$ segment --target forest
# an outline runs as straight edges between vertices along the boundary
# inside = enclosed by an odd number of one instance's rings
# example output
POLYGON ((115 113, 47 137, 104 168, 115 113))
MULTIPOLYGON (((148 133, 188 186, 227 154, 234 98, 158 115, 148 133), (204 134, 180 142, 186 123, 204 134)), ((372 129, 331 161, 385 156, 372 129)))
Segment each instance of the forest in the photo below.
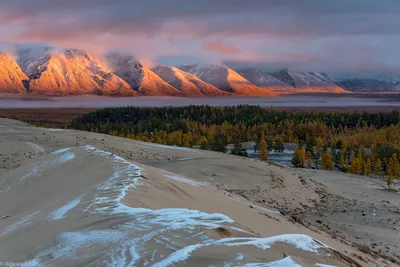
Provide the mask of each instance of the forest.
POLYGON ((255 141, 261 160, 268 160, 268 151, 273 150, 283 151, 284 143, 294 143, 298 145, 293 156, 292 164, 296 167, 301 167, 343 171, 363 175, 372 175, 388 177, 388 186, 396 178, 400 176, 399 160, 400 156, 400 111, 370 113, 350 112, 299 112, 275 111, 255 106, 244 105, 231 107, 213 107, 202 106, 168 107, 153 108, 135 107, 107 108, 91 112, 74 119, 70 124, 70 128, 101 133, 144 141, 225 152, 227 144, 235 144, 231 153, 246 157, 246 152, 241 146, 241 142, 255 141))

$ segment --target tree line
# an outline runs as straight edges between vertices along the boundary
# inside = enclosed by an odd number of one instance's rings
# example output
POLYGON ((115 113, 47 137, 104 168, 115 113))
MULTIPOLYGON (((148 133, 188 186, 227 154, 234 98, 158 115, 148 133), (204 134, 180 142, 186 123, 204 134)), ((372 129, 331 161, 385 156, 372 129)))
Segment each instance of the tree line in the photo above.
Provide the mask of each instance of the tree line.
POLYGON ((255 141, 257 149, 261 146, 263 150, 262 159, 268 159, 268 150, 274 149, 282 152, 284 143, 294 143, 299 145, 294 154, 293 165, 300 167, 308 167, 330 169, 338 169, 342 171, 368 175, 372 173, 386 175, 392 173, 395 178, 399 176, 398 171, 390 167, 397 159, 397 167, 400 154, 400 115, 399 111, 373 113, 345 112, 293 112, 268 110, 257 106, 244 105, 228 107, 213 107, 204 105, 202 106, 168 107, 133 107, 107 108, 88 113, 75 119, 70 123, 69 127, 75 129, 102 133, 139 140, 186 147, 197 147, 204 149, 226 152, 226 144, 235 144, 232 153, 239 155, 246 156, 246 152, 241 146, 242 142, 255 141))

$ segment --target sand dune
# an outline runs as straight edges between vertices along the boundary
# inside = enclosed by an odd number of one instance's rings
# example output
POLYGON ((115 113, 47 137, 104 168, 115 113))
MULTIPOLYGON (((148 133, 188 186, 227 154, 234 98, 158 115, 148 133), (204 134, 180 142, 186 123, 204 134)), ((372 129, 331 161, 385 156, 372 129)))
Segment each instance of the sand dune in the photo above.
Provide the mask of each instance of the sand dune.
POLYGON ((269 203, 269 199, 251 199, 244 191, 259 188, 266 191, 265 195, 292 208, 314 205, 320 198, 316 184, 306 184, 290 170, 249 159, 244 159, 219 153, 158 145, 90 133, 67 130, 39 129, 0 119, 1 130, 0 135, 1 161, 8 157, 14 163, 0 166, 0 259, 13 262, 28 263, 32 265, 77 266, 299 266, 384 266, 382 259, 373 257, 335 239, 321 231, 313 231, 301 224, 292 222, 284 215, 285 209, 269 203))

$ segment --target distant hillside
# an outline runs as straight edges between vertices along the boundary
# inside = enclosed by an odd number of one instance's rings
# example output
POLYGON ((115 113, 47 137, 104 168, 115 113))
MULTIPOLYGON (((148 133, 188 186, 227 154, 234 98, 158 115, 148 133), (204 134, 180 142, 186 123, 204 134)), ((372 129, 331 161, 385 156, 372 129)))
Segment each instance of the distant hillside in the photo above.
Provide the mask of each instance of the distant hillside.
POLYGON ((187 65, 179 67, 182 71, 188 72, 196 76, 200 79, 204 81, 213 85, 221 90, 234 94, 241 95, 247 95, 251 96, 258 95, 268 96, 277 95, 272 90, 258 87, 243 77, 232 69, 222 65, 212 64, 197 64, 195 65, 187 65))
POLYGON ((139 93, 144 95, 155 96, 176 96, 183 95, 180 91, 175 88, 167 83, 156 74, 133 57, 134 56, 123 54, 115 53, 111 53, 106 55, 107 62, 110 66, 114 73, 120 77, 130 85, 132 89, 139 93))
POLYGON ((25 49, 18 51, 18 63, 28 78, 25 82, 26 92, 47 95, 76 95, 93 94, 119 96, 133 96, 138 94, 130 88, 130 86, 105 66, 82 50, 70 49, 56 49, 44 47, 43 48, 25 49))
POLYGON ((281 70, 271 74, 275 78, 293 87, 294 88, 293 93, 304 93, 313 92, 311 93, 319 92, 340 93, 344 93, 349 92, 335 84, 327 75, 328 74, 316 72, 293 72, 286 69, 281 70))
POLYGON ((219 89, 213 85, 205 82, 200 79, 196 76, 190 73, 186 72, 174 67, 168 66, 157 66, 152 70, 170 85, 174 87, 187 96, 220 96, 229 95, 229 93, 225 91, 219 89))
POLYGON ((262 88, 276 92, 283 93, 289 92, 293 92, 294 91, 294 87, 293 86, 282 81, 276 78, 267 72, 261 70, 256 68, 245 68, 247 69, 242 69, 238 70, 238 73, 255 85, 262 88))
POLYGON ((8 55, 0 53, 0 92, 7 93, 25 93, 26 91, 24 86, 23 81, 27 80, 28 78, 18 65, 17 65, 15 61, 11 59, 8 55))
POLYGON ((345 89, 354 92, 400 92, 400 81, 398 82, 388 81, 376 79, 344 79, 346 80, 342 80, 336 81, 336 84, 345 89))
POLYGON ((177 67, 169 66, 157 66, 151 69, 131 55, 118 52, 111 52, 96 57, 83 50, 50 47, 46 46, 18 46, 13 56, 0 52, 0 93, 23 93, 54 96, 83 95, 130 96, 183 96, 188 97, 241 96, 276 96, 280 94, 289 94, 315 92, 343 93, 347 92, 344 88, 354 91, 385 90, 400 91, 400 83, 396 83, 377 86, 369 84, 365 80, 363 84, 357 80, 342 81, 335 84, 326 74, 317 72, 293 72, 286 69, 271 73, 255 68, 251 68, 234 70, 224 65, 212 64, 203 64, 185 65, 177 67), (373 87, 379 87, 379 89, 369 89, 373 87))

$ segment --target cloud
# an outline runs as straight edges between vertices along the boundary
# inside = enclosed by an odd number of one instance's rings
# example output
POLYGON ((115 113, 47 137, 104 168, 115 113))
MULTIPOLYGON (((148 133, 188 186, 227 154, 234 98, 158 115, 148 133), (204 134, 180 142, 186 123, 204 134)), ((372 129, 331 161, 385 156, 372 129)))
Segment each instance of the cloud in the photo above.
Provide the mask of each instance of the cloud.
POLYGON ((17 59, 17 54, 16 47, 12 45, 5 43, 0 42, 0 53, 2 53, 6 54, 10 57, 15 60, 17 59))
POLYGON ((0 4, 0 40, 5 42, 24 43, 35 42, 88 49, 100 52, 109 49, 120 49, 134 53, 140 58, 148 58, 152 61, 176 57, 180 62, 186 58, 193 58, 218 62, 236 61, 251 62, 263 62, 278 66, 318 68, 333 71, 349 70, 356 72, 363 71, 366 63, 372 71, 375 67, 377 72, 398 70, 400 63, 393 60, 400 57, 400 53, 395 45, 400 42, 400 0, 349 0, 345 1, 329 0, 322 1, 308 0, 247 0, 208 0, 198 1, 176 0, 149 0, 145 1, 133 0, 71 0, 67 1, 47 0, 2 0, 0 4))
POLYGON ((221 54, 232 54, 240 52, 238 51, 240 50, 233 45, 229 44, 225 44, 221 42, 217 41, 207 41, 209 42, 205 42, 202 47, 203 48, 206 50, 212 51, 221 54))

